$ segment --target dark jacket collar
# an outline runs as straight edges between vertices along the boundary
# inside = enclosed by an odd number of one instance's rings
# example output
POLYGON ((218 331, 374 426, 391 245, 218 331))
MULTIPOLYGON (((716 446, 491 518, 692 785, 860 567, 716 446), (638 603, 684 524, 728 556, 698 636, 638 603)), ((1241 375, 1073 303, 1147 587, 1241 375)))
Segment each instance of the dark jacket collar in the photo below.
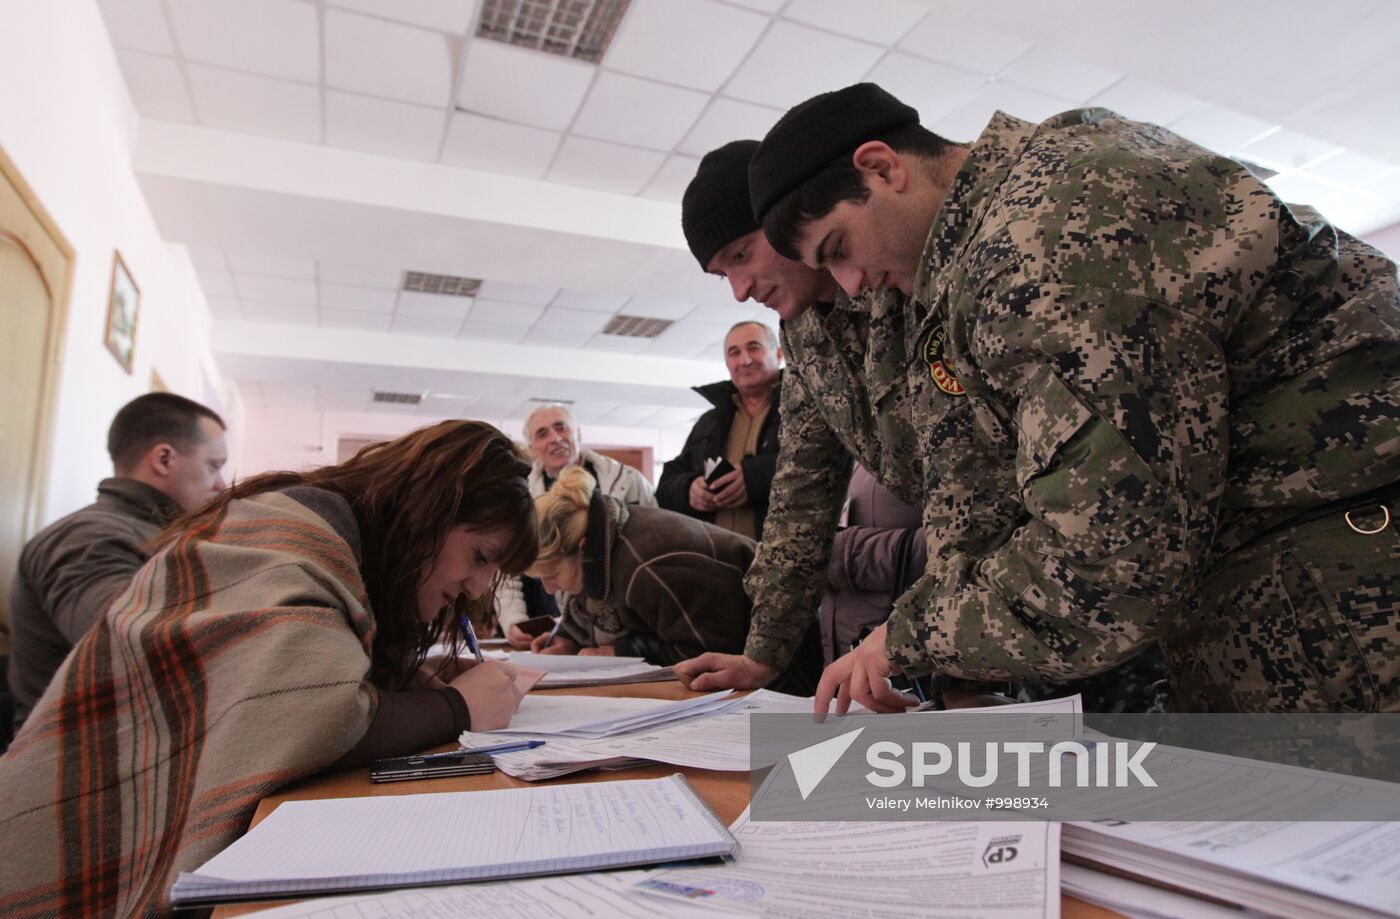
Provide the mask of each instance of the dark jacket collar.
MULTIPOLYGON (((691 388, 717 408, 733 410, 735 406, 733 401, 738 392, 737 388, 731 380, 727 379, 691 388)), ((773 390, 775 395, 780 391, 783 369, 780 369, 773 390)))
POLYGON ((131 516, 163 527, 182 515, 183 510, 177 502, 156 488, 138 480, 124 477, 111 477, 101 481, 97 487, 99 503, 111 502, 118 505, 131 516))
POLYGON ((589 503, 587 525, 585 536, 586 542, 583 561, 583 596, 590 599, 605 601, 609 598, 611 587, 612 556, 618 535, 630 515, 628 508, 621 501, 604 495, 595 488, 589 503))

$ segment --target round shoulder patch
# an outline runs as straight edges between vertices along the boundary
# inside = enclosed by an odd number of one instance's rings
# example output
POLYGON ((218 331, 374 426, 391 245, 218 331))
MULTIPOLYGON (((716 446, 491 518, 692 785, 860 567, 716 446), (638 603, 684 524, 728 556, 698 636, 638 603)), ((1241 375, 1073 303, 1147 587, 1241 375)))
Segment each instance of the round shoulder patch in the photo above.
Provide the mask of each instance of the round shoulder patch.
POLYGON ((940 391, 952 396, 963 396, 967 393, 953 373, 949 363, 944 356, 945 350, 946 332, 941 322, 935 322, 922 335, 917 346, 918 356, 927 364, 931 380, 940 391))

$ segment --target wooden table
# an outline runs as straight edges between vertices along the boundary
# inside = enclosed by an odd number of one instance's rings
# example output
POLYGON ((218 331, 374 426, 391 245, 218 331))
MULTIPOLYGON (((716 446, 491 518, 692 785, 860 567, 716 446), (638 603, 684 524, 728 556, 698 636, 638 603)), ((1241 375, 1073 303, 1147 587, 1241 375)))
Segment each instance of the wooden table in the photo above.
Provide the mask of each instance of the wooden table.
MULTIPOLYGON (((261 801, 250 825, 256 825, 284 801, 516 788, 537 785, 497 772, 486 775, 440 778, 379 784, 369 782, 368 767, 339 773, 314 776, 290 785, 261 801)), ((679 771, 683 773, 699 795, 727 826, 737 818, 748 804, 748 774, 740 772, 722 772, 658 764, 614 772, 589 772, 564 776, 551 781, 563 783, 659 778, 679 771)), ((622 696, 671 700, 689 698, 699 694, 686 691, 677 681, 548 691, 567 695, 622 696)), ((1068 896, 1062 896, 1062 916, 1066 919, 1121 919, 1119 914, 1068 896)), ((214 919, 237 916, 291 901, 226 905, 213 911, 214 919)), ((451 749, 453 745, 446 745, 440 749, 451 749)))

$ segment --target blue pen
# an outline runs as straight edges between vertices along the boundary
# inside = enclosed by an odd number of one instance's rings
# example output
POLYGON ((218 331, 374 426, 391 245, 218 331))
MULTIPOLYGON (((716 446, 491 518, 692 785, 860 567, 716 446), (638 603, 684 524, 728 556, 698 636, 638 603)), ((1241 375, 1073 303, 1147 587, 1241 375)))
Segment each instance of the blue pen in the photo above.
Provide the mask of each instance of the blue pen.
POLYGON ((461 612, 458 620, 460 629, 469 649, 479 663, 484 662, 484 656, 481 650, 479 641, 475 633, 474 629, 466 612, 461 612))
POLYGON ((505 743, 472 749, 462 749, 432 754, 423 754, 407 758, 415 765, 420 762, 427 763, 444 760, 459 759, 464 755, 475 754, 487 755, 524 750, 534 749, 545 744, 545 740, 531 740, 505 743))
POLYGON ((548 648, 558 634, 563 624, 563 616, 562 612, 560 616, 542 644, 540 649, 548 648))

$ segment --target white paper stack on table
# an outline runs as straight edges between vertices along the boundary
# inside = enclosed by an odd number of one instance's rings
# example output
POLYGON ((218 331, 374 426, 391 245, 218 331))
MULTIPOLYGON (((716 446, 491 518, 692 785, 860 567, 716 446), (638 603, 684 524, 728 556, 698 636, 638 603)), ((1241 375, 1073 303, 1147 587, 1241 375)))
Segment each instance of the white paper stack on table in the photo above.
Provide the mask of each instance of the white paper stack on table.
POLYGON ((730 854, 735 842, 716 816, 695 794, 683 776, 675 775, 659 779, 484 791, 285 802, 247 834, 192 873, 181 873, 171 892, 176 907, 209 905, 224 902, 584 872, 730 854))
POLYGON ((675 679, 672 668, 650 664, 640 657, 552 655, 515 651, 495 651, 487 653, 488 658, 506 661, 515 665, 544 671, 545 675, 537 685, 542 689, 596 686, 662 681, 675 679))

